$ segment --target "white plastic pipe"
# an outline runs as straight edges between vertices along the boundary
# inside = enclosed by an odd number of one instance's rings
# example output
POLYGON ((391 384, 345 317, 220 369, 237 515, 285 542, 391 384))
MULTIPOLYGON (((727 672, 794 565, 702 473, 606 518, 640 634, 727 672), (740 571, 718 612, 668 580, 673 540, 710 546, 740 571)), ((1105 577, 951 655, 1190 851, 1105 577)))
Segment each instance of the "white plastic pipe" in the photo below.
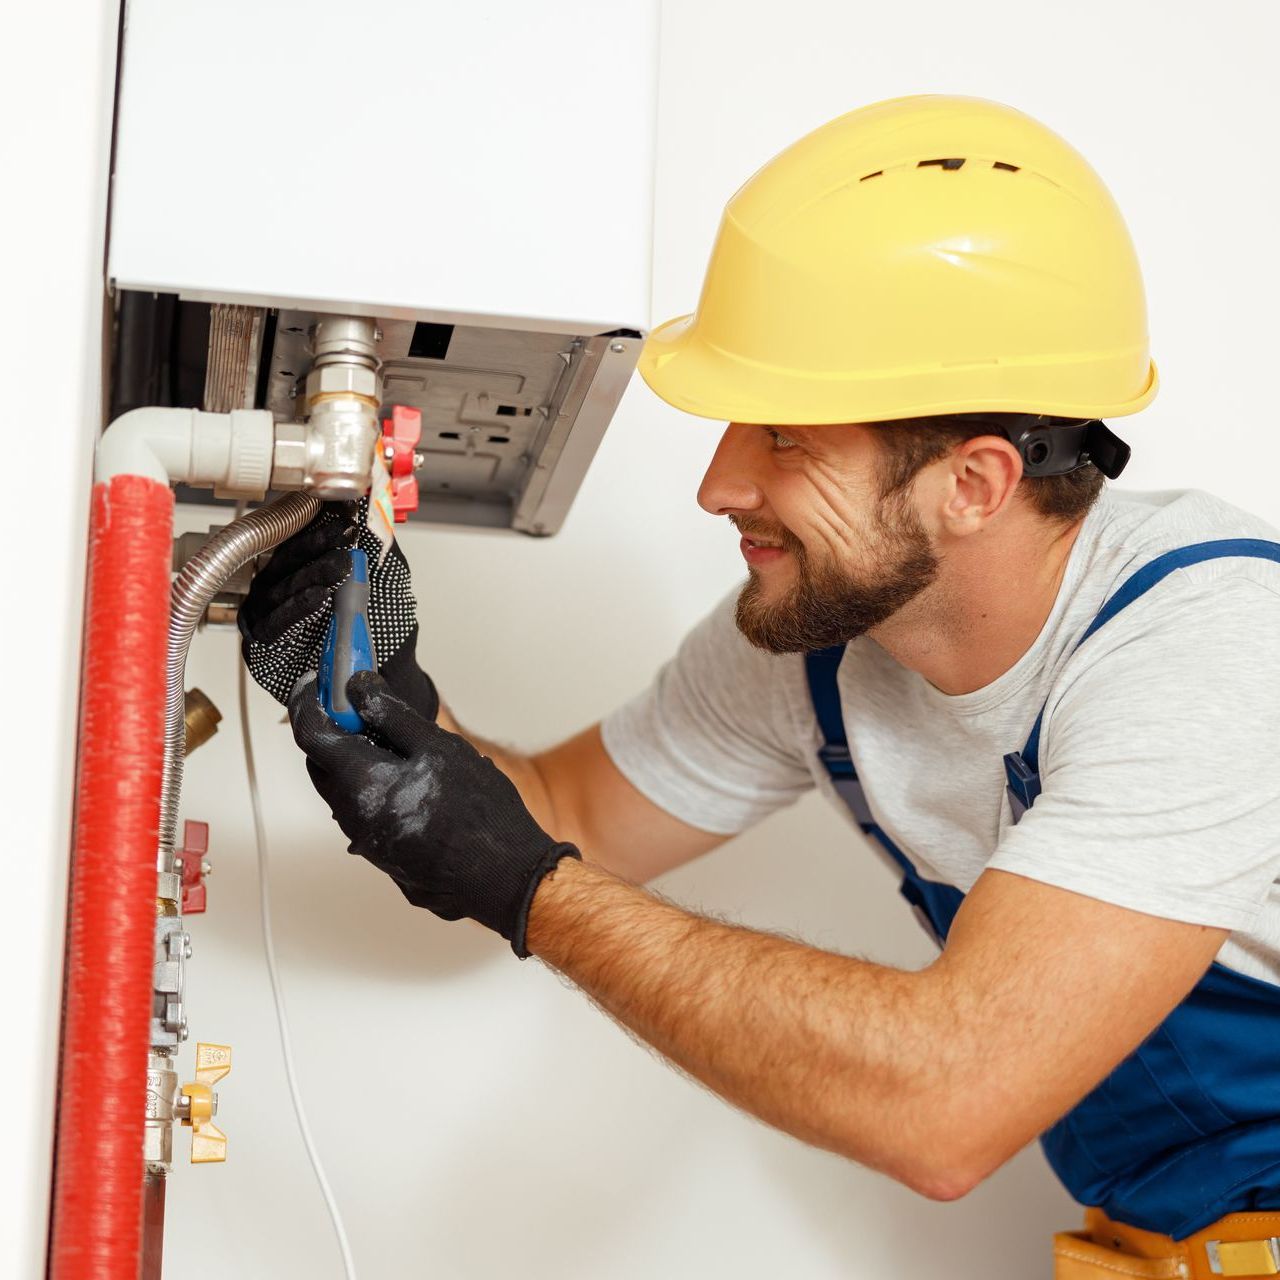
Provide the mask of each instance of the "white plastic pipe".
POLYGON ((274 444, 274 421, 267 410, 237 410, 227 414, 210 413, 188 408, 146 407, 126 412, 110 424, 98 443, 95 468, 95 482, 108 481, 116 475, 142 475, 166 484, 183 483, 199 487, 213 487, 219 496, 261 499, 269 488, 274 444))

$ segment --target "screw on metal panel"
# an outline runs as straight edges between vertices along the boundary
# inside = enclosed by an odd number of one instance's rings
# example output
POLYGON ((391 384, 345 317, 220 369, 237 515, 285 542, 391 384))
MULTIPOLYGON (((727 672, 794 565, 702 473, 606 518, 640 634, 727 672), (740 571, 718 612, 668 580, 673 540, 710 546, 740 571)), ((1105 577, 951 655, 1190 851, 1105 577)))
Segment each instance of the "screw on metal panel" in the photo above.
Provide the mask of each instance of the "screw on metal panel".
POLYGON ((615 342, 610 345, 610 350, 614 353, 620 354, 625 353, 626 347, 622 342, 615 342))

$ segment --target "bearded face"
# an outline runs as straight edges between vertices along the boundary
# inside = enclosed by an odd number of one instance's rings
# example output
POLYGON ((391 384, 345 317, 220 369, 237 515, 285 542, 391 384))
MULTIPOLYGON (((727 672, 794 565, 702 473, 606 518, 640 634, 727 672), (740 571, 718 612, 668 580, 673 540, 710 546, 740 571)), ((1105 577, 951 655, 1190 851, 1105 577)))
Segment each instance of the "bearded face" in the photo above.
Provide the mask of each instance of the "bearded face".
POLYGON ((773 654, 802 653, 847 643, 890 618, 934 581, 940 565, 925 530, 903 491, 881 497, 875 515, 858 535, 860 563, 855 567, 826 555, 813 555, 789 529, 745 516, 729 517, 745 538, 760 537, 790 553, 790 582, 767 582, 766 575, 778 573, 785 566, 751 567, 737 604, 736 619, 740 631, 755 646, 773 654))

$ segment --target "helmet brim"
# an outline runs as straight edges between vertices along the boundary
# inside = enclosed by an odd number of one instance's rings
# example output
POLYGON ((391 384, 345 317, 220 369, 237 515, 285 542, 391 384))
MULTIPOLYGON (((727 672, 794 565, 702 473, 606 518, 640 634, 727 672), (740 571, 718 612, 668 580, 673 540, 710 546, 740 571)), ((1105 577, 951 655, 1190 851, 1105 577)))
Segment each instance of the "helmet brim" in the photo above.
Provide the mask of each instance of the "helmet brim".
POLYGON ((708 419, 768 424, 812 425, 880 421, 971 412, 1031 413, 1081 419, 1112 418, 1136 413, 1147 406, 1159 390, 1158 372, 1145 347, 1079 357, 1046 355, 1039 358, 869 372, 852 369, 822 375, 786 369, 730 355, 701 339, 695 315, 684 315, 662 324, 648 337, 637 365, 643 379, 662 400, 685 412, 708 419), (1087 363, 1106 386, 1132 388, 1124 398, 1086 401, 1052 394, 1052 383, 1059 378, 1066 385, 1079 384, 1076 366, 1087 363))

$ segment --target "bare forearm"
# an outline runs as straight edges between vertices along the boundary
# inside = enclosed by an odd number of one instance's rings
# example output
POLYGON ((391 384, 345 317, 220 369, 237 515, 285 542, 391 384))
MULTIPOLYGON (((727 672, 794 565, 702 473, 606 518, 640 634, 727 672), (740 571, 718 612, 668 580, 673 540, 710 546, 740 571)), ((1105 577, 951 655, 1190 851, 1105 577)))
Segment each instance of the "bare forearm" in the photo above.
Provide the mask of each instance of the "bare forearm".
POLYGON ((608 1012, 683 1069, 736 1105, 812 1144, 840 1152, 933 1194, 945 1191, 920 1164, 939 1118, 933 1106, 938 1047, 927 1030, 931 1019, 922 977, 820 951, 786 939, 725 925, 685 912, 590 865, 566 861, 540 886, 531 911, 528 940, 532 951, 576 982, 608 1012))

